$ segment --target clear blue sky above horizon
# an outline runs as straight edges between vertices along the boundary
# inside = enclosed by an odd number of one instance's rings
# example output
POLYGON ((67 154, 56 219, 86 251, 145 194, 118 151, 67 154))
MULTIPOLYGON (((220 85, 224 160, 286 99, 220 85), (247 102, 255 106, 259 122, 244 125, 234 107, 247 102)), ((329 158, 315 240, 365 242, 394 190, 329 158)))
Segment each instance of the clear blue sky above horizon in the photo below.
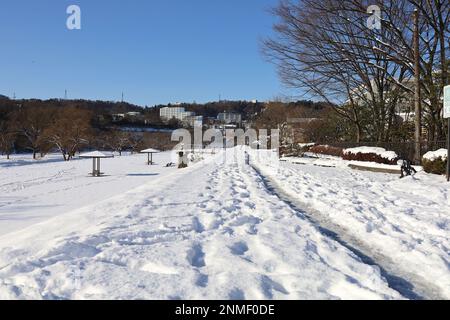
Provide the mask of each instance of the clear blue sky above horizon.
POLYGON ((176 102, 202 102, 218 100, 220 94, 223 99, 267 100, 287 92, 280 84, 274 66, 266 61, 260 52, 260 40, 270 34, 274 19, 267 10, 277 4, 278 0, 128 0, 41 0, 37 1, 21 0, 2 0, 0 4, 0 61, 1 65, 0 93, 11 97, 15 93, 17 98, 62 98, 67 88, 69 98, 109 100, 120 100, 123 90, 126 101, 142 105, 176 102), (81 7, 82 30, 67 30, 66 25, 67 16, 66 8, 73 3, 81 7))

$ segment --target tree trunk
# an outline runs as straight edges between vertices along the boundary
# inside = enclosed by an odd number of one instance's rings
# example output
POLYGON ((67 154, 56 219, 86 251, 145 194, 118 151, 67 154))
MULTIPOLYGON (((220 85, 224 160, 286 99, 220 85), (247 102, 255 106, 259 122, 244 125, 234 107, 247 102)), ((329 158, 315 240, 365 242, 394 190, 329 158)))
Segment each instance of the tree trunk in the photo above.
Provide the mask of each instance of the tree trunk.
POLYGON ((356 128, 356 142, 359 143, 361 142, 362 133, 362 129, 360 124, 358 123, 355 124, 356 128))

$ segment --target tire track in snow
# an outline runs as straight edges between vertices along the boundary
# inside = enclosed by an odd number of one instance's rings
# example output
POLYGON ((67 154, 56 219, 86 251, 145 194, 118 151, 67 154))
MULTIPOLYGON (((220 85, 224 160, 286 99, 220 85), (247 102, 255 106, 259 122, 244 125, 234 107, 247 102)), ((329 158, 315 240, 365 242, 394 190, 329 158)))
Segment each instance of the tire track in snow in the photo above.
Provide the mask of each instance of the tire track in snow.
POLYGON ((259 168, 254 163, 250 161, 250 166, 263 181, 268 191, 276 196, 295 211, 305 217, 315 225, 321 233, 337 242, 351 251, 366 264, 378 266, 382 275, 386 280, 391 288, 395 290, 406 298, 415 300, 430 299, 444 299, 439 295, 440 290, 433 285, 422 278, 403 270, 400 270, 395 262, 380 252, 374 252, 358 240, 350 235, 349 232, 325 219, 322 214, 309 208, 305 209, 306 206, 285 193, 279 183, 273 179, 263 174, 259 168))
MULTIPOLYGON (((274 280, 271 275, 282 264, 274 252, 268 247, 261 245, 258 233, 258 225, 270 218, 259 214, 256 210, 256 205, 251 199, 257 198, 266 201, 256 190, 250 190, 251 178, 242 173, 242 167, 235 163, 218 168, 208 174, 208 185, 205 190, 215 195, 208 198, 216 206, 216 210, 208 210, 208 206, 199 204, 198 207, 207 213, 200 213, 200 219, 196 216, 193 222, 195 226, 208 224, 205 220, 208 214, 220 215, 220 223, 210 223, 208 227, 203 228, 197 241, 205 245, 214 241, 219 234, 224 233, 234 238, 234 241, 222 249, 228 250, 235 257, 240 260, 246 261, 250 264, 250 268, 257 268, 259 276, 258 286, 253 289, 260 298, 273 299, 276 294, 281 294, 287 298, 291 293, 285 288, 286 284, 274 280), (259 261, 263 252, 264 261, 259 261)), ((188 255, 188 259, 193 267, 197 269, 199 273, 196 285, 200 287, 207 288, 209 281, 209 276, 202 273, 203 269, 208 267, 204 257, 211 255, 205 246, 199 244, 192 248, 188 255), (198 256, 203 263, 196 263, 198 256)), ((245 288, 239 285, 228 291, 228 297, 233 300, 246 298, 245 288)))
MULTIPOLYGON (((221 223, 213 229, 206 228, 202 243, 209 242, 218 230, 224 232, 228 230, 229 234, 237 236, 236 241, 228 246, 229 251, 234 255, 250 262, 257 268, 261 268, 256 271, 261 277, 259 281, 259 288, 260 298, 273 299, 275 294, 285 297, 291 296, 296 290, 288 280, 278 277, 277 281, 271 278, 278 273, 283 274, 290 266, 284 265, 278 253, 262 243, 258 231, 258 225, 270 223, 270 221, 278 222, 286 217, 287 212, 274 210, 269 214, 261 214, 265 211, 258 204, 264 204, 263 207, 286 207, 294 216, 301 211, 280 197, 267 186, 267 181, 247 163, 231 163, 221 168, 217 168, 208 174, 210 183, 206 190, 211 192, 215 196, 209 199, 222 206, 223 211, 214 211, 221 217, 221 223), (228 205, 228 196, 223 197, 222 190, 228 190, 233 200, 233 205, 228 205), (245 235, 254 236, 244 240, 245 235), (247 226, 243 230, 241 226, 247 226), (239 241, 240 237, 244 241, 239 241)), ((321 235, 349 251, 364 264, 377 267, 382 270, 376 263, 372 263, 360 252, 327 234, 321 228, 317 228, 317 224, 310 219, 306 219, 311 225, 317 229, 321 235)), ((420 299, 421 297, 410 293, 408 298, 420 299)), ((244 291, 239 286, 235 289, 241 290, 245 297, 244 291)), ((234 293, 230 291, 230 297, 234 297, 234 293)), ((205 250, 206 256, 209 256, 209 252, 205 250)), ((330 268, 335 268, 331 263, 330 268)), ((393 286, 389 286, 394 290, 393 286)), ((401 296, 400 292, 396 290, 401 296)))

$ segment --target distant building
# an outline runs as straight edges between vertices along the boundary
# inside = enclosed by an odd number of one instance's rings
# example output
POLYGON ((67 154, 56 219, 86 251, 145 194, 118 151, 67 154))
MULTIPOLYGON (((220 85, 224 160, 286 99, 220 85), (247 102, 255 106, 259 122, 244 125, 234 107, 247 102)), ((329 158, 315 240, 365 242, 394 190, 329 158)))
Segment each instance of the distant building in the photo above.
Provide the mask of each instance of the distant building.
POLYGON ((160 109, 160 116, 161 120, 167 122, 174 118, 182 122, 188 121, 186 120, 190 117, 196 116, 194 112, 192 112, 186 111, 184 107, 165 107, 160 109))
POLYGON ((399 119, 401 119, 401 122, 413 122, 415 119, 415 112, 398 112, 396 114, 399 119))
MULTIPOLYGON (((377 82, 371 79, 370 84, 371 87, 369 91, 366 85, 362 85, 352 90, 348 99, 344 104, 350 104, 350 100, 362 107, 366 107, 368 102, 372 101, 372 93, 377 99, 381 99, 379 96, 379 90, 377 82)), ((408 122, 414 120, 414 95, 406 92, 402 89, 403 92, 397 98, 395 108, 395 113, 401 121, 408 122)), ((399 85, 393 84, 383 91, 385 102, 389 104, 391 95, 394 91, 399 89, 399 85)), ((414 83, 413 79, 406 79, 401 82, 403 86, 409 88, 412 92, 414 89, 414 83)))
POLYGON ((203 116, 196 116, 195 112, 186 111, 184 107, 165 107, 160 109, 160 117, 162 121, 167 123, 172 119, 176 119, 180 121, 183 125, 191 127, 198 126, 202 126, 203 122, 203 116))
POLYGON ((112 121, 114 122, 118 122, 122 121, 125 117, 125 114, 112 114, 112 121))
POLYGON ((183 123, 188 126, 191 127, 202 127, 203 125, 203 116, 191 116, 187 118, 186 119, 183 123))
POLYGON ((240 125, 242 122, 242 118, 241 114, 237 113, 225 112, 221 113, 219 113, 217 119, 220 122, 226 124, 236 124, 240 125))
POLYGON ((137 121, 141 118, 142 114, 139 112, 126 112, 128 113, 124 113, 112 114, 112 121, 115 122, 120 122, 126 119, 126 120, 131 121, 137 121))
POLYGON ((126 116, 131 117, 137 117, 141 115, 141 113, 139 112, 130 112, 126 113, 126 116))

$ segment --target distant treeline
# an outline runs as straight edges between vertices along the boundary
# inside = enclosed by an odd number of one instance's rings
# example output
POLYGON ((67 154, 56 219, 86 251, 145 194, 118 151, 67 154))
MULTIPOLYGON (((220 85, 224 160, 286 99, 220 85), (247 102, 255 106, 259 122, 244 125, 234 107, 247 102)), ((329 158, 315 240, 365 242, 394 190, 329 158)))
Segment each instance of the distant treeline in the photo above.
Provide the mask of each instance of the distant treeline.
MULTIPOLYGON (((83 100, 66 100, 60 99, 40 100, 36 99, 20 100, 16 100, 8 99, 6 96, 0 95, 0 109, 16 109, 20 107, 53 107, 57 109, 66 108, 72 108, 90 111, 93 117, 93 125, 97 128, 109 127, 112 123, 112 114, 124 114, 128 112, 139 112, 143 115, 136 120, 137 124, 146 124, 147 126, 162 127, 166 125, 161 122, 159 114, 160 108, 167 107, 183 107, 188 111, 193 111, 198 115, 207 118, 216 118, 220 112, 228 112, 241 113, 243 120, 255 120, 262 110, 267 107, 267 103, 263 102, 239 101, 231 101, 209 102, 201 104, 195 102, 191 103, 156 105, 151 107, 134 105, 126 102, 101 101, 83 100)), ((313 110, 322 110, 326 105, 326 103, 301 100, 294 102, 278 102, 289 109, 296 108, 303 108, 313 110)), ((126 118, 121 122, 116 122, 116 124, 123 125, 133 124, 133 122, 126 118)))
MULTIPOLYGON (((184 103, 176 105, 156 105, 155 108, 170 107, 178 106, 179 107, 183 107, 188 111, 192 111, 196 113, 196 115, 200 115, 204 117, 216 118, 219 113, 226 112, 241 113, 243 120, 255 120, 267 106, 269 104, 265 102, 237 101, 221 101, 219 102, 210 102, 201 104, 195 103, 184 103)), ((293 102, 277 102, 287 108, 285 109, 302 108, 314 110, 322 110, 326 105, 326 103, 309 101, 304 100, 293 102)))
MULTIPOLYGON (((8 156, 12 153, 28 151, 33 153, 34 159, 39 154, 43 155, 54 150, 60 152, 65 160, 69 160, 78 152, 89 149, 107 149, 119 152, 126 150, 136 151, 145 147, 153 147, 161 149, 169 149, 175 144, 170 141, 170 132, 133 132, 129 127, 146 127, 175 129, 177 124, 165 124, 161 122, 159 115, 160 108, 173 105, 157 105, 153 107, 143 107, 124 102, 77 100, 61 100, 57 99, 45 100, 30 99, 26 100, 14 100, 3 97, 0 101, 0 153, 8 156), (124 114, 128 112, 140 112, 142 116, 126 118, 118 122, 113 120, 113 114, 124 114)), ((271 103, 240 101, 222 101, 202 104, 188 103, 178 105, 205 117, 215 118, 221 111, 242 113, 243 119, 262 126, 271 124, 275 126, 285 121, 286 117, 295 115, 311 117, 311 113, 316 115, 327 106, 323 103, 316 103, 309 101, 302 101, 287 103, 280 102, 276 103, 279 108, 275 118, 263 110, 272 110, 271 103), (276 120, 277 124, 272 122, 276 120)))
POLYGON ((13 100, 1 99, 0 104, 0 153, 8 155, 17 152, 32 152, 34 159, 39 155, 43 156, 49 152, 56 151, 60 152, 65 160, 70 160, 78 152, 90 149, 114 150, 120 153, 125 150, 136 151, 149 146, 164 150, 169 148, 174 144, 170 140, 170 133, 164 132, 122 132, 118 126, 112 126, 111 119, 111 113, 123 113, 131 111, 142 111, 144 108, 125 103, 80 100, 76 101, 50 100, 45 101, 37 100, 13 100))

